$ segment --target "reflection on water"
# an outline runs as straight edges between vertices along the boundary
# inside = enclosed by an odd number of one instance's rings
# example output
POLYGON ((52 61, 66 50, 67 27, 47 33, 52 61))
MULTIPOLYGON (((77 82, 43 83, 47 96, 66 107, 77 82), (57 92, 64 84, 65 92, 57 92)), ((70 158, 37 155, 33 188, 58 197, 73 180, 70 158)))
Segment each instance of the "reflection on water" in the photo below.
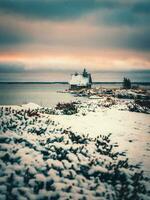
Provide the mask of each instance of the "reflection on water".
MULTIPOLYGON (((26 103, 33 102, 37 104, 42 106, 46 106, 50 107, 55 105, 59 102, 65 102, 72 101, 78 98, 81 100, 84 98, 79 97, 75 97, 72 95, 68 93, 58 93, 58 91, 63 91, 67 89, 68 89, 69 86, 66 84, 0 84, 0 105, 20 105, 26 103)), ((116 87, 118 88, 122 85, 118 84, 104 84, 100 85, 96 85, 92 87, 98 87, 100 86, 109 88, 116 87)))

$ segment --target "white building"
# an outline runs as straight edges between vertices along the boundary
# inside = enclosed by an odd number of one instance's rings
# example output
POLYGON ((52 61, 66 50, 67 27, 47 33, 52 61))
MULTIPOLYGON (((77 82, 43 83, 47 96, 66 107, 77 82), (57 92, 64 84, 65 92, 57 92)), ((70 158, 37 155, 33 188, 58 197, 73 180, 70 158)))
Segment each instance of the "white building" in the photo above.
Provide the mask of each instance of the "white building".
POLYGON ((85 70, 84 68, 83 73, 79 74, 81 73, 77 73, 73 74, 71 79, 69 83, 70 85, 70 89, 76 89, 87 88, 91 88, 92 82, 91 74, 86 71, 86 68, 85 70))

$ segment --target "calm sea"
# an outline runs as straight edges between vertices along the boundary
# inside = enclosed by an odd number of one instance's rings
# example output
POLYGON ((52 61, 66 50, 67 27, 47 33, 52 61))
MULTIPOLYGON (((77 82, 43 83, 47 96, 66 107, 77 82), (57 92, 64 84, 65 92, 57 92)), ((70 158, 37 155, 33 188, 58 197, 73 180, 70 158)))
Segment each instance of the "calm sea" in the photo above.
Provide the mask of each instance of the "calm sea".
MULTIPOLYGON (((69 88, 69 84, 37 84, 39 83, 33 84, 24 84, 20 83, 18 84, 14 84, 2 83, 4 84, 0 84, 0 105, 19 105, 31 102, 35 103, 41 106, 45 106, 50 107, 55 105, 59 102, 66 102, 75 100, 77 97, 75 97, 71 94, 67 93, 61 93, 58 91, 64 91, 69 88)), ((98 85, 93 85, 93 87, 98 87, 100 86, 110 88, 114 88, 112 87, 118 88, 122 85, 120 84, 96 84, 98 85)), ((84 97, 78 97, 81 101, 84 97)))
POLYGON ((69 101, 73 99, 73 97, 71 94, 67 93, 60 93, 57 91, 62 91, 68 88, 68 85, 60 84, 0 84, 0 104, 3 105, 19 105, 31 102, 35 103, 42 106, 47 106, 49 107, 54 105, 58 103, 59 102, 65 102, 69 101))

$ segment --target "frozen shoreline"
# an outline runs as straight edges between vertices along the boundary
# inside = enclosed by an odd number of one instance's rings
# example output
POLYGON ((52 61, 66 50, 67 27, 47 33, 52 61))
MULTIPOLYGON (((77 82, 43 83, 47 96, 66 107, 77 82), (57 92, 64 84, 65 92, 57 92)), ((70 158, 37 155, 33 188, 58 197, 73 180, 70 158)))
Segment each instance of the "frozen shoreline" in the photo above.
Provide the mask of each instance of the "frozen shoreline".
POLYGON ((136 172, 140 178, 140 171, 144 169, 144 175, 150 177, 150 157, 149 153, 150 149, 150 115, 144 113, 130 112, 128 106, 129 102, 116 99, 90 99, 85 102, 75 104, 78 112, 74 114, 64 115, 60 109, 61 105, 57 108, 44 108, 32 103, 27 104, 20 106, 0 106, 1 114, 1 132, 0 137, 1 155, 0 164, 2 168, 0 183, 0 198, 5 200, 8 193, 8 188, 11 188, 9 195, 17 199, 22 198, 22 194, 27 199, 39 199, 52 197, 55 199, 83 199, 92 200, 99 199, 114 199, 118 200, 121 188, 125 183, 126 187, 125 198, 132 199, 136 198, 145 200, 149 199, 148 194, 150 190, 149 185, 149 180, 141 178, 141 182, 135 184, 144 184, 145 194, 141 189, 134 193, 134 177, 136 172), (140 164, 139 169, 130 169, 128 162, 132 165, 140 164), (118 168, 120 175, 116 177, 116 173, 115 168, 118 168), (125 177, 126 183, 122 182, 121 176, 125 177), (107 136, 111 132, 110 141, 110 145, 107 136), (8 178, 14 183, 9 184, 8 178), (119 163, 124 163, 121 168, 119 163), (121 156, 117 152, 123 152, 121 156), (103 134, 102 138, 98 136, 103 134), (116 149, 111 151, 112 147, 116 149), (116 155, 115 159, 112 157, 116 155))
MULTIPOLYGON (((81 112, 74 115, 52 114, 49 115, 49 118, 60 124, 63 129, 68 129, 72 131, 82 135, 87 133, 90 137, 94 138, 101 134, 104 135, 111 133, 111 139, 119 144, 119 150, 126 152, 128 157, 133 164, 140 163, 143 170, 150 176, 150 154, 149 156, 150 148, 150 115, 143 113, 131 112, 127 110, 124 102, 119 105, 109 108, 102 108, 92 111, 86 113, 86 115, 84 114, 85 110, 81 111, 81 112)), ((14 105, 8 105, 0 106, 0 107, 10 108, 19 110, 26 109, 37 109, 42 107, 36 104, 32 103, 27 103, 29 104, 24 104, 20 106, 14 105)), ((93 105, 98 103, 100 99, 92 99, 85 102, 92 102, 93 105)))

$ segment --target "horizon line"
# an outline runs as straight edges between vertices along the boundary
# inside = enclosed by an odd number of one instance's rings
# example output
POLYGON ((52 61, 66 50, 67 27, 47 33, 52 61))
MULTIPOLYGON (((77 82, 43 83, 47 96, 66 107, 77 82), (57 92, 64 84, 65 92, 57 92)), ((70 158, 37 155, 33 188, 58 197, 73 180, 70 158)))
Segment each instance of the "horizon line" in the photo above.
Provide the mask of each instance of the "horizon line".
MULTIPOLYGON (((0 81, 0 84, 70 84, 66 81, 0 81)), ((121 84, 124 82, 122 81, 109 81, 111 82, 107 81, 96 81, 92 83, 95 84, 121 84)), ((132 84, 139 84, 146 85, 150 85, 150 82, 146 81, 138 81, 140 82, 136 81, 133 81, 132 84)))

